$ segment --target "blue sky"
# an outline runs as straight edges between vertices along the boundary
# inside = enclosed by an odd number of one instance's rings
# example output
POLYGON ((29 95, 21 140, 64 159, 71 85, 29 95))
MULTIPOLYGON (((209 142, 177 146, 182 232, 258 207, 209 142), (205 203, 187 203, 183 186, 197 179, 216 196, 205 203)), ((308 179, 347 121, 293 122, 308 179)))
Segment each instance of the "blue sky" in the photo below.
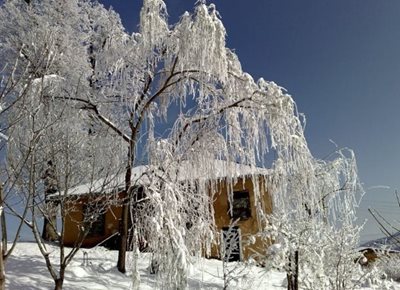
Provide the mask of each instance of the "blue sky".
MULTIPOLYGON (((240 58, 244 69, 256 78, 261 77, 274 81, 286 88, 296 101, 299 111, 305 113, 307 120, 306 135, 311 149, 316 157, 322 158, 334 149, 330 139, 340 146, 352 148, 356 153, 358 161, 360 177, 367 192, 359 210, 360 223, 366 218, 372 219, 367 212, 368 207, 376 208, 393 221, 400 215, 400 208, 396 205, 394 190, 399 188, 400 142, 400 119, 398 111, 400 107, 400 59, 397 55, 400 51, 400 1, 392 0, 381 1, 377 0, 263 0, 215 0, 228 34, 228 47, 235 49, 240 58), (391 189, 371 188, 378 185, 385 185, 391 189)), ((100 2, 112 6, 120 14, 127 31, 137 31, 139 11, 142 1, 109 0, 100 2)), ((193 9, 195 1, 185 0, 166 0, 171 23, 175 22, 184 11, 193 9)), ((381 236, 373 221, 368 221, 362 236, 363 240, 381 236)))

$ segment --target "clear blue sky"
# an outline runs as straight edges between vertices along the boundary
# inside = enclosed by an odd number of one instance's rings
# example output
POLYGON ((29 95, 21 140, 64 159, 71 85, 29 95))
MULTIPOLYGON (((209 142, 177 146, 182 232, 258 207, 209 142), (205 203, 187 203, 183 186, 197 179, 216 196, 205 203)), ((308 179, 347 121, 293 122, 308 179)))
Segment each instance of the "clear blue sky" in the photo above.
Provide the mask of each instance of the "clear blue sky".
MULTIPOLYGON (((228 47, 235 49, 240 58, 244 69, 256 78, 263 76, 265 79, 272 80, 285 87, 294 98, 300 111, 307 115, 306 135, 311 149, 316 157, 322 158, 334 148, 328 139, 331 139, 340 146, 350 147, 357 153, 360 177, 367 192, 361 205, 359 213, 360 222, 366 218, 372 219, 367 212, 368 207, 379 209, 384 215, 393 220, 400 217, 400 210, 397 206, 393 192, 400 187, 400 175, 398 169, 400 162, 400 119, 399 115, 400 103, 400 56, 400 0, 301 0, 215 0, 228 34, 228 47), (390 186, 390 189, 371 189, 378 185, 390 186)), ((137 31, 139 12, 142 1, 109 0, 100 2, 113 6, 120 15, 128 32, 137 31)), ((187 0, 166 0, 171 23, 174 23, 185 10, 192 11, 195 1, 187 0)), ((374 222, 369 221, 362 236, 363 240, 381 236, 374 222)))

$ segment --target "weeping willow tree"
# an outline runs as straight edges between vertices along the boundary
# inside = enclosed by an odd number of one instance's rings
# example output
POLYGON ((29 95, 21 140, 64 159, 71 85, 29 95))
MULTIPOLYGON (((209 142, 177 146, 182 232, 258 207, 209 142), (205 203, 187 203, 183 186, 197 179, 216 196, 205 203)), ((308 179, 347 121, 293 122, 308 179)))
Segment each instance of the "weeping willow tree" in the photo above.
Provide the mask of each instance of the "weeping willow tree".
MULTIPOLYGON (((146 237, 149 248, 157 259, 161 281, 170 287, 185 288, 191 256, 209 251, 215 237, 211 189, 216 188, 223 170, 230 190, 241 174, 237 164, 246 165, 256 184, 257 167, 271 166, 274 173, 264 180, 272 190, 274 214, 268 217, 260 205, 262 191, 256 188, 255 199, 262 238, 272 239, 281 246, 281 251, 270 259, 288 272, 288 289, 298 287, 298 277, 310 277, 311 281, 302 278, 304 286, 314 288, 315 284, 342 289, 349 279, 347 267, 353 268, 352 258, 342 259, 357 244, 359 228, 354 225, 356 207, 361 188, 358 180, 354 156, 338 151, 336 157, 326 161, 317 160, 310 152, 304 134, 303 122, 298 113, 294 100, 283 88, 271 81, 253 79, 251 75, 243 71, 238 56, 226 46, 226 32, 215 6, 198 0, 193 12, 185 12, 176 24, 169 24, 166 4, 160 0, 144 0, 140 15, 139 32, 131 34, 126 33, 117 14, 96 2, 78 0, 57 2, 52 0, 22 2, 7 0, 2 8, 4 14, 14 17, 1 18, 2 51, 20 62, 18 69, 10 73, 22 75, 24 80, 14 90, 23 90, 37 72, 43 80, 51 75, 57 78, 56 89, 51 100, 78 110, 80 115, 90 119, 94 124, 108 128, 115 138, 123 141, 126 154, 119 167, 124 169, 126 202, 123 209, 118 269, 124 273, 130 220, 132 221, 133 247, 136 254, 141 238, 146 237), (141 176, 133 176, 133 168, 140 156, 145 156, 149 164, 141 176), (158 138, 158 125, 167 122, 172 125, 166 138, 158 138), (337 250, 341 251, 335 263, 327 262, 337 250), (337 273, 337 281, 332 281, 328 274, 334 269, 337 273), (34 26, 40 37, 33 38, 30 33, 34 26), (145 187, 145 195, 138 193, 138 185, 145 187), (216 166, 216 161, 223 161, 224 167, 216 166), (273 163, 267 163, 271 155, 275 156, 273 163)), ((140 286, 140 277, 137 268, 137 254, 131 262, 134 289, 140 286)), ((269 256, 267 247, 260 255, 269 256)))

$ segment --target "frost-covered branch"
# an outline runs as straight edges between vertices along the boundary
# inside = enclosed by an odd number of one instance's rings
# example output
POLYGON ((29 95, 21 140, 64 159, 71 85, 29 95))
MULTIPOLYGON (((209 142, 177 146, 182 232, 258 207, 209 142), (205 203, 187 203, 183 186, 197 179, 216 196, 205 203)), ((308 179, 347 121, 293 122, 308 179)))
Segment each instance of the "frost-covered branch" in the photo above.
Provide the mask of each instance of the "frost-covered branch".
MULTIPOLYGON (((120 136, 122 137, 124 141, 129 142, 131 141, 130 137, 125 134, 113 123, 99 112, 98 107, 94 104, 91 101, 79 98, 73 97, 68 97, 68 101, 74 101, 79 102, 85 104, 79 108, 85 110, 93 111, 98 119, 120 136)), ((55 99, 58 99, 65 100, 63 97, 55 97, 55 99)))

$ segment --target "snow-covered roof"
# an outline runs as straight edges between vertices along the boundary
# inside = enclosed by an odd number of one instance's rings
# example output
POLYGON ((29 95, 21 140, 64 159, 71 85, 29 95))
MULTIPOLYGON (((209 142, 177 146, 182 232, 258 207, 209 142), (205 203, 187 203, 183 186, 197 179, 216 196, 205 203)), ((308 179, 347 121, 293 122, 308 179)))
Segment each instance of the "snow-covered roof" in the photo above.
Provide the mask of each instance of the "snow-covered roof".
MULTIPOLYGON (((177 181, 194 180, 213 180, 227 178, 237 178, 242 176, 255 175, 266 175, 270 174, 270 169, 263 168, 240 164, 233 162, 229 162, 222 160, 213 160, 212 162, 208 162, 206 166, 199 166, 199 163, 186 161, 181 162, 177 168, 172 166, 161 169, 156 169, 150 165, 143 165, 132 168, 132 173, 131 177, 132 185, 137 186, 148 184, 151 176, 161 176, 167 172, 169 173, 169 176, 174 176, 177 181), (158 174, 154 174, 156 170, 158 174)), ((81 195, 89 193, 113 193, 121 191, 125 185, 125 173, 98 179, 88 183, 76 186, 68 190, 67 195, 81 195)), ((61 193, 56 193, 51 196, 56 198, 61 193)))
POLYGON ((390 236, 385 237, 374 240, 369 241, 362 244, 360 246, 358 249, 360 251, 368 249, 383 250, 391 251, 396 252, 400 252, 400 232, 396 232, 398 233, 395 233, 390 236))
POLYGON ((179 168, 178 176, 177 180, 189 180, 193 179, 206 180, 220 179, 228 177, 235 178, 242 176, 251 175, 267 175, 271 173, 269 169, 247 165, 241 164, 234 162, 230 162, 223 160, 213 160, 210 162, 205 162, 206 166, 199 166, 199 163, 186 161, 182 162, 179 168))
MULTIPOLYGON (((121 191, 124 187, 125 181, 125 174, 118 174, 95 180, 94 181, 79 185, 72 188, 68 189, 68 191, 63 193, 63 194, 67 193, 69 195, 80 195, 90 193, 109 193, 121 191)), ((141 181, 140 177, 148 170, 146 166, 137 166, 132 169, 132 181, 140 182, 141 181)), ((60 195, 60 193, 54 193, 51 197, 56 197, 60 195)))

